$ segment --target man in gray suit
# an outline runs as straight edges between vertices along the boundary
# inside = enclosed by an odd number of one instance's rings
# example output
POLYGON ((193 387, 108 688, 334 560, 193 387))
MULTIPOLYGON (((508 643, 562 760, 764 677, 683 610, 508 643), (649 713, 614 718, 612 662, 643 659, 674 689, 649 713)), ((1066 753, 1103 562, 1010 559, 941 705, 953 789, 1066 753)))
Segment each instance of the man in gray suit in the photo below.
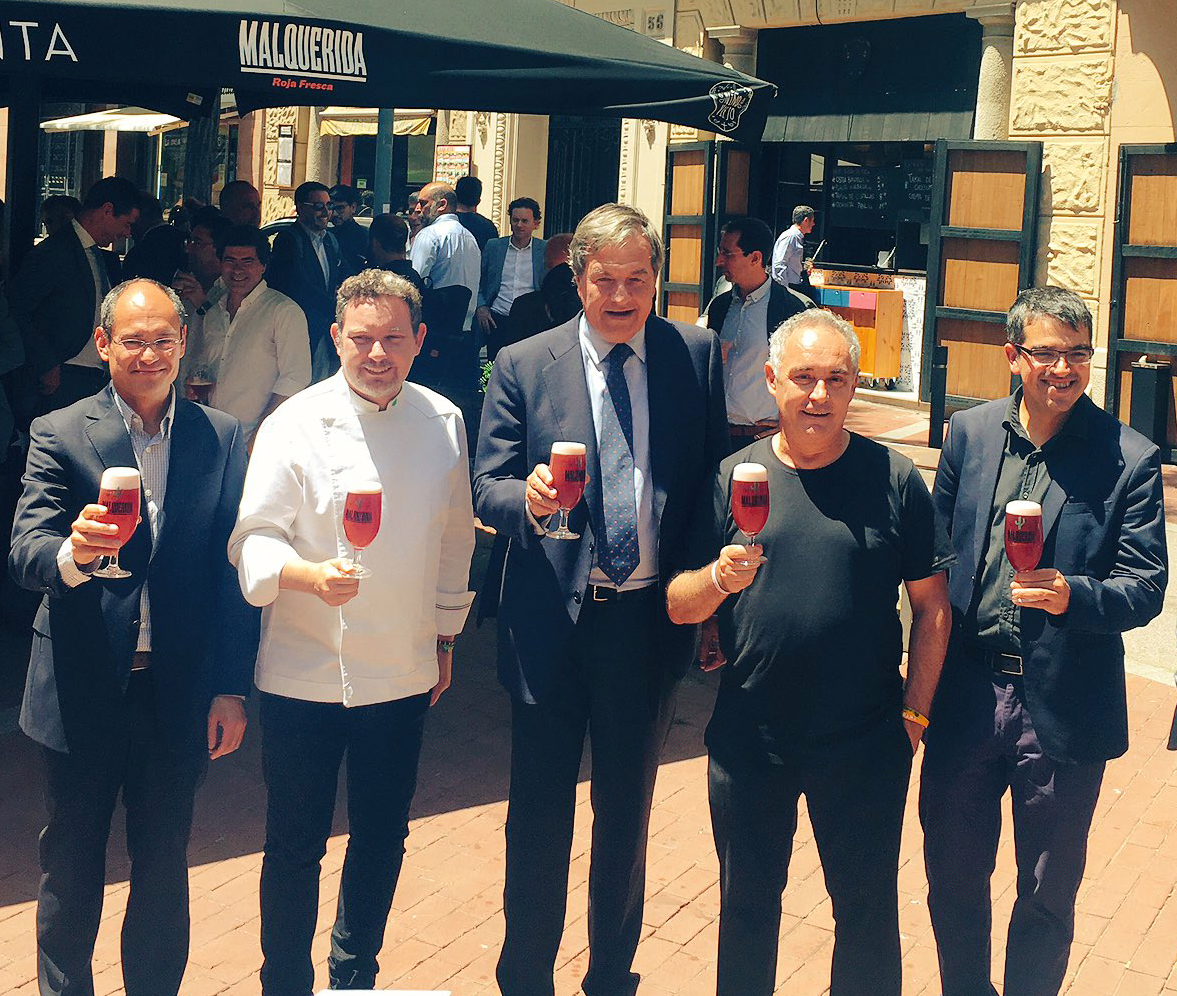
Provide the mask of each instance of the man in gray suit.
POLYGON ((489 240, 483 252, 476 318, 487 345, 487 357, 493 361, 499 349, 511 341, 509 313, 514 300, 539 288, 545 271, 544 258, 546 241, 532 236, 540 224, 541 214, 539 205, 533 198, 523 197, 510 202, 509 209, 512 236, 489 240))
POLYGON ((25 352, 41 401, 30 406, 41 413, 65 407, 104 388, 109 378, 92 339, 104 295, 120 280, 120 261, 105 248, 118 239, 127 238, 139 215, 140 193, 130 181, 116 177, 104 177, 91 187, 76 218, 34 247, 26 256, 10 287, 10 304, 25 341, 25 352))

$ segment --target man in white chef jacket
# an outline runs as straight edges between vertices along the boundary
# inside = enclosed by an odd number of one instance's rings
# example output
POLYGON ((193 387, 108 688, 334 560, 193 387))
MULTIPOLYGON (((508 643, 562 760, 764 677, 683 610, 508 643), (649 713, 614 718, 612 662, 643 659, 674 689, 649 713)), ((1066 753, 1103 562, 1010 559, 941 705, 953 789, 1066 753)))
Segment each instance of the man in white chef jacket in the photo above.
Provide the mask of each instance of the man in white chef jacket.
POLYGON ((366 270, 342 283, 331 333, 342 364, 338 373, 288 399, 260 426, 229 551, 247 600, 265 609, 255 681, 261 693, 263 771, 268 793, 266 840, 261 878, 262 987, 264 996, 310 996, 314 978, 311 949, 318 904, 319 866, 331 828, 339 766, 346 752, 349 837, 328 964, 331 988, 375 989, 377 960, 404 851, 425 715, 450 683, 454 637, 463 627, 474 594, 467 589, 474 538, 465 429, 459 410, 442 396, 404 380, 425 336, 417 290, 391 271, 366 270), (348 489, 361 482, 379 482, 383 490, 381 527, 361 558, 371 577, 355 578, 342 522, 348 489))

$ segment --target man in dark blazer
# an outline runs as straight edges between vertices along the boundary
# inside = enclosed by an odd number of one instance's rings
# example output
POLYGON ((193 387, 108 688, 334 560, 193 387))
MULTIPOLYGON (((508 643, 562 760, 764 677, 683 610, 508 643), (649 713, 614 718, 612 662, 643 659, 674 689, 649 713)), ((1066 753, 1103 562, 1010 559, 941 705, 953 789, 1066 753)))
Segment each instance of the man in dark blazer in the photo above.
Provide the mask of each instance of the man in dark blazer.
POLYGON ((121 939, 126 996, 175 996, 188 955, 189 921, 186 855, 195 790, 208 760, 235 751, 246 727, 242 697, 248 692, 258 643, 258 613, 245 603, 225 551, 245 479, 245 443, 236 419, 184 400, 172 388, 184 346, 178 297, 152 280, 134 280, 118 286, 105 300, 95 345, 111 372, 111 385, 94 396, 34 421, 23 493, 16 513, 9 567, 17 583, 44 596, 34 623, 34 638, 20 722, 23 731, 43 747, 47 776, 48 822, 40 837, 41 871, 37 920, 38 972, 41 996, 91 996, 91 958, 102 911, 105 856, 113 809, 121 791, 126 814, 131 887, 121 939), (102 558, 117 547, 115 526, 100 522, 99 479, 110 466, 141 469, 141 522, 118 556, 127 579, 109 580, 93 575, 102 558))
POLYGON ((138 216, 141 195, 131 182, 117 177, 107 177, 96 182, 87 193, 78 216, 28 252, 11 284, 9 294, 12 311, 21 327, 31 379, 29 395, 23 400, 31 415, 64 407, 91 395, 105 385, 108 376, 92 342, 102 297, 119 279, 119 259, 105 248, 117 239, 128 237, 138 216))
POLYGON ((507 827, 506 934, 496 976, 504 996, 552 996, 553 971, 564 920, 576 788, 586 728, 592 731, 594 825, 589 886, 590 959, 583 987, 586 996, 634 994, 639 977, 630 970, 641 928, 648 819, 659 755, 671 720, 675 685, 693 656, 695 629, 669 623, 664 592, 684 550, 692 509, 727 443, 718 344, 710 333, 692 328, 685 334, 649 313, 662 258, 661 240, 641 211, 610 203, 584 217, 571 244, 571 260, 584 310, 572 321, 502 350, 491 376, 481 426, 474 480, 475 514, 509 540, 499 602, 499 676, 512 698, 512 771, 507 827), (555 441, 583 442, 587 450, 587 490, 569 517, 575 541, 546 537, 544 525, 557 508, 548 459, 555 441))
POLYGON ((725 393, 729 417, 730 453, 777 431, 777 414, 774 401, 765 387, 764 370, 769 354, 769 341, 773 333, 785 320, 813 306, 807 298, 769 279, 768 271, 773 245, 772 231, 765 222, 754 218, 743 217, 730 220, 722 227, 716 261, 717 270, 733 284, 732 288, 712 299, 705 312, 705 325, 719 336, 724 367, 725 393))
POLYGON ((510 314, 513 303, 521 297, 538 289, 546 272, 545 259, 546 241, 533 235, 540 223, 541 215, 538 202, 528 196, 511 201, 509 208, 512 236, 490 239, 483 248, 476 317, 487 347, 487 356, 492 362, 502 346, 518 339, 512 335, 510 314))
POLYGON ((948 575, 955 627, 928 729, 920 799, 931 918, 937 941, 944 996, 990 995, 991 880, 1000 833, 1002 796, 1009 790, 1013 809, 1018 891, 1008 930, 1003 993, 1007 996, 1054 996, 1063 982, 1074 930, 1074 906, 1085 863, 1087 838, 1107 761, 1122 755, 1129 746, 1122 632, 1145 625, 1161 611, 1167 571, 1160 458, 1156 446, 1097 407, 1086 395, 1092 353, 1090 312, 1077 294, 1061 288, 1045 287, 1022 291, 1008 314, 1006 358, 1022 384, 1012 396, 953 415, 932 494, 959 559, 948 575), (1044 547, 1038 570, 1015 573, 1004 550, 1005 505, 1015 499, 1041 504, 1044 547))
POLYGON ((338 358, 331 343, 329 330, 335 319, 335 296, 340 283, 347 275, 338 243, 329 229, 331 197, 327 186, 308 180, 297 188, 294 196, 297 221, 280 231, 274 240, 271 257, 265 276, 267 285, 293 299, 302 309, 306 317, 312 358, 312 382, 318 382, 338 369, 338 358))

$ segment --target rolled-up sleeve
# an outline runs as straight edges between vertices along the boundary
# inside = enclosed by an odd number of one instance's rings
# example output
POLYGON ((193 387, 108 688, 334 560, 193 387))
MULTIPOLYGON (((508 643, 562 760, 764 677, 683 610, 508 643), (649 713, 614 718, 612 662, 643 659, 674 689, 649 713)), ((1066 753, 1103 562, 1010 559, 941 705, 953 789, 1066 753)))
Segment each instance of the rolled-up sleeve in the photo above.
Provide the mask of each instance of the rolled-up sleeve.
POLYGON ((475 595, 469 589, 469 575, 474 546, 474 522, 465 429, 461 416, 454 414, 451 426, 459 452, 458 458, 448 475, 449 502, 446 520, 441 539, 436 604, 436 625, 438 634, 448 636, 458 634, 463 628, 475 595))
POLYGON ((298 556, 291 542, 291 527, 303 500, 302 471, 293 461, 298 450, 279 425, 270 420, 260 427, 246 476, 237 522, 228 542, 228 557, 237 569, 242 593, 250 604, 261 607, 271 604, 278 596, 280 575, 285 565, 298 556))

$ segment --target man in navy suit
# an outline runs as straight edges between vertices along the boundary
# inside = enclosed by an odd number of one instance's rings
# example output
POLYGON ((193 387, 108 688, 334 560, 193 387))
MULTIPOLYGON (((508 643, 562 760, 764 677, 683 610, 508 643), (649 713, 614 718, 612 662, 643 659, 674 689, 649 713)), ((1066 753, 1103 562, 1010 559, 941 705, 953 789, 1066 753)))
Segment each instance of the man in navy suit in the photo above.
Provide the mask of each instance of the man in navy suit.
POLYGON ((517 339, 510 327, 510 313, 512 304, 521 297, 538 289, 544 276, 546 242, 533 234, 540 224, 541 214, 539 204, 533 198, 521 197, 508 204, 512 233, 510 237, 490 239, 482 250, 481 271, 476 318, 487 346, 487 356, 492 362, 502 346, 517 339))
POLYGON ((1005 957, 1004 996, 1054 996, 1063 982, 1074 930, 1074 906, 1085 863, 1087 839, 1106 763, 1129 746, 1122 632, 1147 624, 1160 612, 1168 573, 1158 447, 1101 410, 1086 395, 1092 352, 1090 311, 1076 293, 1045 286, 1021 292, 1008 314, 1005 355, 1022 384, 1011 397, 954 414, 940 461, 932 498, 949 529, 958 560, 948 576, 955 624, 927 736, 920 798, 931 918, 937 942, 944 996, 988 996, 995 993, 990 979, 991 879, 1000 835, 1002 796, 1011 793, 1018 876, 1005 957), (1003 546, 1005 505, 1014 499, 1040 503, 1045 544, 1038 570, 1016 573, 1003 546))
POLYGON ((126 815, 131 887, 122 932, 122 967, 127 996, 176 996, 188 955, 189 921, 186 853, 196 787, 208 760, 230 753, 240 744, 246 723, 242 698, 249 690, 258 641, 258 615, 243 599, 225 551, 245 479, 245 443, 236 419, 184 400, 172 389, 185 344, 180 303, 174 292, 148 279, 121 283, 104 300, 94 342, 111 375, 111 385, 90 398, 33 421, 26 474, 13 532, 9 569, 19 585, 45 595, 37 615, 20 724, 43 749, 47 775, 48 822, 40 837, 41 871, 37 918, 38 973, 41 996, 93 996, 91 961, 102 910, 106 849, 113 809, 121 792, 126 815), (130 578, 110 581, 93 575, 101 560, 117 547, 115 526, 98 521, 105 510, 97 503, 102 472, 109 467, 139 468, 142 477, 141 522, 118 556, 130 578))
POLYGON ((338 369, 338 358, 330 341, 329 330, 335 319, 335 295, 342 280, 348 275, 337 240, 329 229, 331 199, 328 187, 316 181, 306 181, 295 190, 296 222, 280 231, 274 240, 271 257, 265 276, 267 285, 291 298, 302 308, 307 320, 312 363, 312 380, 317 383, 338 369))
POLYGON ((663 252, 659 236, 640 210, 609 203, 586 215, 575 232, 570 255, 584 312, 565 324, 502 350, 489 382, 478 447, 474 486, 476 514, 510 542, 501 579, 499 675, 512 698, 512 768, 507 828, 506 934, 496 976, 503 996, 552 996, 554 967, 564 921, 576 788, 586 729, 591 729, 593 832, 589 886, 590 959, 583 987, 586 996, 633 996, 640 978, 630 970, 641 930, 648 821, 658 759, 672 716, 675 685, 693 656, 695 629, 669 622, 664 593, 686 545, 691 512, 726 447, 726 420, 718 342, 711 333, 691 327, 683 331, 650 314, 663 252), (577 540, 546 537, 544 525, 557 508, 548 459, 553 441, 583 442, 587 449, 587 488, 569 518, 577 540))
POLYGON ((129 180, 108 176, 96 182, 87 193, 78 215, 32 249, 26 256, 11 283, 9 297, 12 311, 23 333, 26 357, 40 400, 22 399, 28 414, 38 414, 70 405, 102 389, 108 375, 96 352, 92 338, 101 302, 112 285, 119 282, 120 264, 117 256, 107 249, 115 240, 128 237, 138 217, 141 194, 129 180))

